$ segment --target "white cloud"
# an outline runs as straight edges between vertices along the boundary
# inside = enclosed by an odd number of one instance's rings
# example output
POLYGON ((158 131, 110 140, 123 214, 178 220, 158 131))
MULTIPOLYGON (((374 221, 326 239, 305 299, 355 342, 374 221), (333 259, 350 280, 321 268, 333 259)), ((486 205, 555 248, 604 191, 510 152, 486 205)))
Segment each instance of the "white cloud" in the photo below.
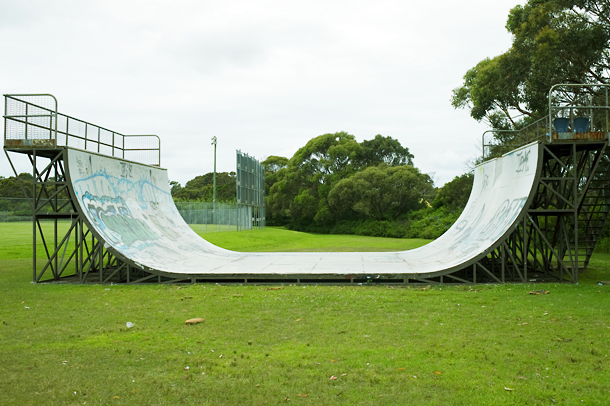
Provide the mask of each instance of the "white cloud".
MULTIPOLYGON (((212 148, 208 139, 218 136, 218 171, 234 171, 236 148, 261 159, 270 155, 290 155, 317 134, 346 130, 360 141, 382 134, 396 138, 415 155, 415 164, 425 172, 436 172, 437 184, 442 184, 467 171, 464 162, 480 153, 476 148, 484 128, 469 117, 468 112, 450 107, 451 90, 460 85, 463 74, 483 58, 504 53, 512 41, 504 26, 509 10, 517 4, 512 1, 467 0, 462 2, 442 0, 413 4, 402 1, 242 1, 224 2, 216 0, 141 1, 123 0, 96 2, 60 0, 56 1, 0 2, 0 35, 7 39, 1 44, 4 57, 0 69, 0 88, 3 93, 49 92, 58 96, 60 112, 127 134, 157 133, 162 139, 162 165, 168 168, 170 178, 183 183, 195 176, 212 170, 212 148)), ((0 160, 0 176, 13 175, 5 158, 0 160)), ((25 163, 18 171, 28 170, 25 163)))

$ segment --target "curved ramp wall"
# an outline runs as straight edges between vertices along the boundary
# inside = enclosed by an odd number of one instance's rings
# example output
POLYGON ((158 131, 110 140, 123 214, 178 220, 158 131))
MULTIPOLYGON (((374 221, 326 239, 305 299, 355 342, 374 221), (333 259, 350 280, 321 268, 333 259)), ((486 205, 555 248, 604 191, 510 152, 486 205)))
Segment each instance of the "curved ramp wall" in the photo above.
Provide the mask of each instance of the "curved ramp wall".
POLYGON ((130 264, 148 272, 172 276, 231 275, 307 275, 311 276, 384 275, 416 275, 420 277, 431 277, 450 273, 470 265, 484 257, 512 232, 530 203, 538 178, 541 150, 539 143, 534 143, 476 167, 472 193, 465 209, 454 225, 438 239, 418 249, 399 252, 335 253, 245 253, 226 250, 210 244, 194 232, 182 219, 171 198, 166 170, 74 149, 68 149, 67 176, 80 211, 89 227, 114 255, 130 264))

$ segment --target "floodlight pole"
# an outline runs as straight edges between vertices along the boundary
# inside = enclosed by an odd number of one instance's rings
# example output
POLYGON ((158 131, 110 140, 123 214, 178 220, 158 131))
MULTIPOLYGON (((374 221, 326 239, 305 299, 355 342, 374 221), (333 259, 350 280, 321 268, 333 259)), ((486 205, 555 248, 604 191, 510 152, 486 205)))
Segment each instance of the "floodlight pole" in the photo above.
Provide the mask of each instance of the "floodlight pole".
POLYGON ((212 145, 214 145, 214 162, 213 183, 213 214, 215 214, 215 210, 216 190, 216 155, 217 141, 217 137, 213 135, 212 140, 212 145))

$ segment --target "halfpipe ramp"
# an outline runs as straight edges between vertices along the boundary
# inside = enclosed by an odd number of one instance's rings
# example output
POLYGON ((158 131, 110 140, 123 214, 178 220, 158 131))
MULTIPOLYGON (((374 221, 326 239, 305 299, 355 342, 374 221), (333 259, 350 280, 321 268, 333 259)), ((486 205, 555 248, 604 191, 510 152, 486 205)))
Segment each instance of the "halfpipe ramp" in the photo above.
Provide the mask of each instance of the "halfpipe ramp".
POLYGON ((66 175, 72 196, 77 202, 77 209, 93 233, 115 257, 135 268, 152 275, 195 280, 210 278, 263 278, 275 280, 292 279, 360 279, 364 277, 410 279, 422 279, 451 274, 471 266, 497 248, 517 226, 526 213, 535 193, 541 168, 542 146, 537 141, 477 167, 471 196, 461 216, 451 228, 437 240, 417 249, 399 252, 337 253, 248 253, 229 251, 210 244, 194 232, 183 220, 173 202, 169 189, 167 170, 67 147, 66 175))

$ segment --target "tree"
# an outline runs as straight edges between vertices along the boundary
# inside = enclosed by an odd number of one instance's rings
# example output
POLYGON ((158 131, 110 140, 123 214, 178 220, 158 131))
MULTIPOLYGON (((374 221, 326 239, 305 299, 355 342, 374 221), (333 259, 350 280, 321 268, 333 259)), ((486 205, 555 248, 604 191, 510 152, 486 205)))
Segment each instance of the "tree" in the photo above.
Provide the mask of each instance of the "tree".
POLYGON ((289 159, 284 157, 278 156, 270 156, 261 163, 265 170, 265 193, 267 196, 271 187, 277 180, 277 172, 284 168, 288 165, 289 159))
POLYGON ((0 197, 25 198, 30 196, 32 192, 33 177, 32 174, 26 173, 20 173, 17 177, 11 176, 13 177, 4 178, 0 180, 0 197), (22 185, 28 195, 26 197, 23 192, 22 185))
POLYGON ((179 182, 175 181, 169 181, 170 191, 172 196, 175 196, 182 188, 179 182))
MULTIPOLYGON (((173 199, 178 201, 182 200, 187 201, 212 201, 213 191, 213 173, 206 173, 208 174, 197 176, 189 181, 182 187, 176 182, 170 182, 173 199)), ((217 194, 217 202, 228 202, 235 201, 236 197, 236 172, 221 172, 216 174, 217 194)))
POLYGON ((377 220, 394 220, 411 211, 419 209, 425 204, 425 199, 433 189, 433 180, 427 175, 422 173, 411 165, 391 166, 382 163, 381 165, 367 168, 346 179, 340 180, 329 193, 328 200, 331 208, 336 216, 343 218, 349 218, 352 211, 365 217, 377 220))
POLYGON ((309 224, 315 221, 322 222, 329 220, 330 213, 326 199, 333 183, 354 173, 356 169, 355 163, 362 150, 362 146, 356 142, 354 136, 344 132, 323 134, 308 141, 306 145, 298 150, 285 167, 276 172, 277 176, 277 181, 270 189, 267 201, 267 213, 273 218, 288 220, 296 227, 301 227, 297 224, 309 224))
POLYGON ((408 148, 403 147, 398 140, 384 136, 377 134, 373 140, 366 140, 361 143, 362 149, 359 158, 359 167, 377 166, 383 163, 391 166, 406 165, 413 165, 413 160, 414 156, 409 152, 408 148))
POLYGON ((461 213, 468 201, 471 193, 474 179, 474 173, 467 173, 460 176, 456 176, 453 180, 447 183, 441 188, 438 191, 431 205, 436 209, 444 207, 451 211, 455 211, 457 210, 461 213))
POLYGON ((415 212, 412 212, 409 216, 409 225, 407 235, 412 238, 428 238, 433 239, 439 237, 451 227, 461 214, 469 199, 473 183, 474 177, 473 173, 467 173, 455 178, 438 189, 435 197, 431 205, 415 212))
POLYGON ((343 132, 323 134, 310 140, 287 161, 280 157, 270 157, 263 163, 271 174, 272 184, 266 199, 268 224, 287 225, 294 229, 322 232, 331 232, 340 221, 395 219, 421 203, 421 190, 416 188, 406 192, 404 188, 409 181, 406 177, 427 178, 425 190, 432 189, 431 180, 410 165, 414 156, 394 138, 378 135, 373 139, 358 143, 353 135, 343 132), (334 192, 333 203, 329 201, 331 192, 341 183, 341 187, 334 192), (409 200, 412 193, 419 194, 417 199, 409 200))
MULTIPOLYGON (((452 104, 455 108, 469 108, 471 116, 478 121, 484 120, 495 130, 518 129, 548 114, 548 92, 552 85, 563 83, 590 84, 608 83, 610 76, 610 0, 595 1, 591 0, 531 0, 523 6, 517 5, 509 14, 506 28, 513 36, 513 44, 506 53, 480 62, 466 73, 463 86, 453 91, 452 104)), ((511 141, 511 136, 505 135, 499 142, 507 143, 511 141)))
MULTIPOLYGON (((18 175, 6 178, 2 177, 0 180, 0 212, 4 212, 16 216, 27 216, 32 214, 32 209, 30 205, 29 200, 32 194, 32 190, 34 178, 32 174, 28 173, 22 173, 18 175), (24 196, 24 190, 26 194, 24 196)), ((36 185, 36 194, 45 197, 52 195, 54 191, 53 187, 48 187, 46 192, 42 192, 41 185, 36 185)), ((67 198, 67 192, 63 191, 57 196, 61 199, 67 198)))

